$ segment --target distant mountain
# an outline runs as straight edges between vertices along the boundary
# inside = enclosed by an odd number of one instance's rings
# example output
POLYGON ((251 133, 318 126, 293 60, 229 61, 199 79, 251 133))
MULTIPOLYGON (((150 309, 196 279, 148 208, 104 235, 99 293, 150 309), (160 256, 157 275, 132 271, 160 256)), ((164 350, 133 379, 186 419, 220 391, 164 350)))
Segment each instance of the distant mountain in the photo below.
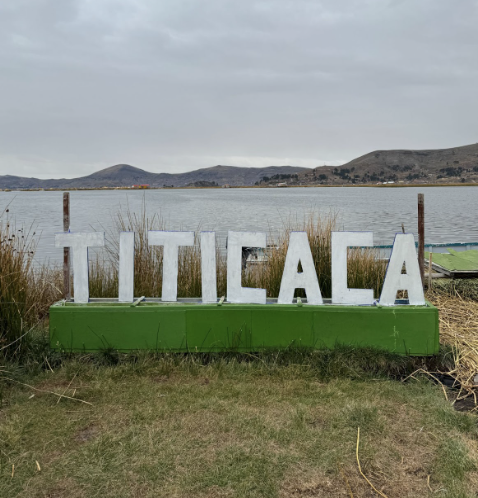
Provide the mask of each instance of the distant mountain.
POLYGON ((446 149, 417 150, 379 150, 366 154, 339 167, 328 166, 318 167, 310 171, 299 174, 299 182, 305 184, 363 184, 391 182, 419 184, 430 183, 458 183, 463 182, 478 183, 478 144, 464 146, 446 149))
POLYGON ((71 179, 54 179, 44 180, 7 175, 0 177, 0 189, 27 189, 44 188, 66 189, 128 187, 140 184, 146 184, 152 187, 170 187, 228 185, 232 186, 275 185, 279 183, 290 185, 334 185, 392 183, 413 184, 436 183, 458 183, 463 182, 478 183, 478 144, 446 149, 416 150, 378 150, 364 155, 338 167, 324 166, 312 169, 292 166, 273 166, 262 168, 250 168, 220 165, 177 174, 165 173, 153 173, 125 164, 115 165, 87 176, 71 179))
POLYGON ((273 166, 262 168, 249 168, 229 166, 218 166, 196 170, 191 172, 174 174, 166 173, 153 173, 125 164, 118 164, 84 177, 69 179, 52 179, 45 180, 7 175, 0 177, 0 189, 14 189, 53 188, 62 189, 116 187, 127 187, 140 184, 147 184, 151 187, 159 187, 168 186, 181 187, 191 185, 210 185, 251 186, 259 182, 265 177, 269 178, 279 175, 295 175, 311 170, 307 168, 288 166, 273 166))

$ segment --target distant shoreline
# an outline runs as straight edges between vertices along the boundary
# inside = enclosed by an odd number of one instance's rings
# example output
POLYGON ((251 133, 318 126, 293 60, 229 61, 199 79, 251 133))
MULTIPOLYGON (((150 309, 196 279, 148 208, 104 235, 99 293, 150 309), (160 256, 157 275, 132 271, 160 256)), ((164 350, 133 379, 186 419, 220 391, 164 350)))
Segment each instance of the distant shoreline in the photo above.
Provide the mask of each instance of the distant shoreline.
POLYGON ((421 187, 425 188, 432 187, 478 187, 478 183, 468 183, 426 184, 421 184, 364 184, 330 185, 289 185, 280 187, 262 186, 232 186, 228 187, 216 186, 209 186, 197 187, 193 186, 171 187, 152 187, 145 189, 136 189, 127 187, 77 188, 33 189, 0 189, 0 192, 52 192, 75 191, 137 191, 158 190, 197 190, 214 189, 219 190, 242 189, 265 189, 304 188, 396 188, 400 188, 421 187))

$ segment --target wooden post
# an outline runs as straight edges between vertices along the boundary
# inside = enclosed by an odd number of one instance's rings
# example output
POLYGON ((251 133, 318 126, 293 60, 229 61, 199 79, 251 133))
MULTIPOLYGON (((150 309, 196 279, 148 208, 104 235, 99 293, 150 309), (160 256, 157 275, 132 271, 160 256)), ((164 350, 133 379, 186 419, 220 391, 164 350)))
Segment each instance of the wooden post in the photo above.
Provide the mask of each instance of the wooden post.
POLYGON ((432 252, 429 252, 429 258, 428 277, 428 289, 431 289, 432 287, 432 277, 433 279, 432 272, 432 252))
POLYGON ((420 274, 422 282, 422 285, 425 285, 424 270, 424 245, 425 235, 424 230, 425 226, 424 207, 424 194, 420 193, 418 195, 418 258, 419 262, 420 274))
MULTIPOLYGON (((64 299, 68 300, 71 298, 70 285, 70 250, 69 246, 64 248, 63 269, 63 289, 64 299)), ((63 229, 65 232, 69 232, 70 222, 70 201, 68 192, 63 192, 63 229)))

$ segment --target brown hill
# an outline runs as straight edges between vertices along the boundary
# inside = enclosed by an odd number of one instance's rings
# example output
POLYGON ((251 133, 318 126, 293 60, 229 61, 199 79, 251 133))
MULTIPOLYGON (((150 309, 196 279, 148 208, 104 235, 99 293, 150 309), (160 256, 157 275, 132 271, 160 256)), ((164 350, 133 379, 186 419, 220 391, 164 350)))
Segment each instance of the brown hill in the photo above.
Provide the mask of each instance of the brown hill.
POLYGON ((387 182, 420 184, 427 183, 454 183, 465 182, 478 183, 478 143, 449 149, 413 150, 379 150, 366 154, 339 167, 328 166, 318 167, 309 172, 299 175, 299 182, 309 184, 372 184, 387 182))

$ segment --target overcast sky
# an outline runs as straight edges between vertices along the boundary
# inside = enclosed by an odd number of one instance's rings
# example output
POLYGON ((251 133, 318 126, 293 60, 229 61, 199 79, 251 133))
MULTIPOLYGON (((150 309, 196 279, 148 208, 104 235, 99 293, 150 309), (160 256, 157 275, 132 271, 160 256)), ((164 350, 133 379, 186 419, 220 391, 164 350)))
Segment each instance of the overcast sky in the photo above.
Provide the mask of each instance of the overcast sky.
POLYGON ((268 0, 1 0, 0 5, 0 174, 43 177, 78 177, 118 163, 127 163, 153 172, 178 172, 221 164, 248 166, 340 164, 375 149, 406 148, 444 148, 478 142, 478 0, 268 0))

